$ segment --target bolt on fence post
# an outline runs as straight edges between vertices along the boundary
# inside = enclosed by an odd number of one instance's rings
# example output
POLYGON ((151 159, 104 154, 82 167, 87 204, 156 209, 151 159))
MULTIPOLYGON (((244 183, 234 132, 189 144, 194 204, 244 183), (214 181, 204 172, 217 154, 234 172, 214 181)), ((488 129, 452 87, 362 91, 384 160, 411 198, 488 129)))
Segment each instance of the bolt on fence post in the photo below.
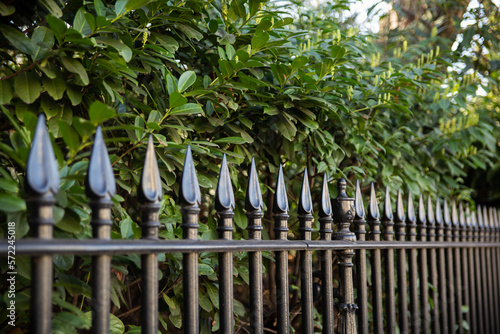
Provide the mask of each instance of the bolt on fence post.
MULTIPOLYGON (((201 199, 201 194, 190 146, 187 146, 179 194, 179 201, 181 206, 182 220, 183 238, 189 240, 198 240, 198 215, 200 211, 201 199)), ((199 331, 199 298, 198 294, 199 290, 198 281, 198 254, 194 252, 183 254, 183 292, 184 296, 183 301, 183 332, 186 334, 197 334, 199 331)))
MULTIPOLYGON (((281 334, 288 334, 290 331, 289 303, 288 257, 288 251, 275 251, 276 265, 276 289, 277 323, 277 331, 281 334)), ((287 240, 288 224, 289 214, 288 216, 289 209, 288 202, 284 180, 282 164, 280 165, 278 175, 274 199, 273 208, 275 226, 274 229, 277 240, 287 240)))
MULTIPOLYGON (((226 157, 224 153, 221 166, 215 200, 215 206, 218 218, 218 225, 217 230, 219 235, 219 239, 232 240, 234 210, 235 206, 235 200, 233 191, 226 157)), ((220 333, 234 333, 233 314, 233 254, 230 252, 222 252, 218 254, 219 268, 219 296, 220 318, 220 333)))
MULTIPOLYGON (((150 135, 149 139, 142 173, 138 190, 138 195, 141 205, 142 213, 141 226, 143 239, 154 240, 158 239, 160 201, 161 202, 163 196, 162 185, 155 153, 152 135, 150 135)), ((141 317, 142 333, 153 334, 158 334, 158 256, 155 252, 141 255, 142 271, 142 300, 141 317)))
MULTIPOLYGON (((249 279, 250 287, 250 325, 252 334, 261 334, 264 332, 263 313, 263 296, 262 273, 262 252, 249 252, 249 271, 250 275, 249 279)), ((245 203, 246 214, 248 218, 248 224, 247 229, 249 232, 249 238, 253 240, 261 240, 261 236, 263 228, 262 223, 263 211, 263 201, 254 159, 252 158, 247 190, 246 194, 245 203)))
MULTIPOLYGON (((354 293, 352 269, 352 259, 355 254, 354 249, 347 249, 338 252, 340 276, 340 302, 338 307, 340 311, 338 326, 339 333, 346 334, 352 334, 357 333, 356 327, 355 312, 358 307, 354 302, 354 293)), ((334 222, 338 225, 338 231, 334 235, 335 240, 355 242, 356 238, 355 234, 348 229, 354 218, 354 198, 349 198, 346 193, 346 182, 343 178, 338 181, 338 196, 332 201, 333 215, 334 222)))
MULTIPOLYGON (((314 331, 313 316, 313 292, 312 283, 313 279, 312 268, 312 251, 308 250, 302 250, 300 253, 301 287, 302 319, 302 333, 307 334, 312 334, 314 331)), ((298 210, 298 219, 300 223, 299 229, 301 240, 311 240, 313 214, 313 205, 310 192, 307 169, 305 168, 302 185, 299 197, 298 210)))
MULTIPOLYGON (((356 261, 357 291, 357 298, 359 307, 358 316, 358 330, 360 334, 369 334, 368 319, 368 302, 367 276, 366 249, 358 249, 355 256, 356 261)), ((365 211, 359 181, 358 179, 356 183, 355 208, 355 214, 354 223, 357 240, 365 241, 366 235, 365 224, 366 226, 365 211)), ((327 332, 332 334, 333 331, 327 332)))
MULTIPOLYGON (((323 321, 323 333, 326 334, 333 333, 334 323, 334 308, 333 285, 332 260, 332 250, 320 250, 321 264, 321 282, 323 321)), ((323 183, 321 195, 321 201, 319 209, 320 235, 320 240, 330 241, 333 232, 332 229, 332 212, 331 201, 328 188, 328 183, 326 173, 323 179, 323 183)))
MULTIPOLYGON (((30 211, 29 222, 34 238, 47 240, 53 238, 53 206, 56 202, 55 196, 59 190, 59 176, 58 167, 48 132, 45 123, 45 116, 40 113, 38 120, 32 144, 28 158, 26 172, 26 183, 27 203, 30 211)), ((32 271, 31 322, 31 332, 38 334, 48 334, 52 332, 51 325, 53 270, 52 256, 48 255, 32 256, 31 265, 32 271)))

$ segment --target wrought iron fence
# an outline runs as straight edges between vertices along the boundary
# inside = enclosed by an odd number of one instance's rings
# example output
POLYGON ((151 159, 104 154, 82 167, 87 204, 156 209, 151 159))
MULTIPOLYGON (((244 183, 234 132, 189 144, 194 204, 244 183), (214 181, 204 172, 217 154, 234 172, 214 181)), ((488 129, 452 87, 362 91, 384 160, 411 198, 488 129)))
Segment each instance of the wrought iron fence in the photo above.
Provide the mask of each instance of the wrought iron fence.
MULTIPOLYGON (((289 209, 282 167, 278 174, 273 206, 275 240, 262 240, 263 201, 255 166, 252 160, 245 203, 248 219, 249 240, 232 240, 235 201, 225 156, 222 161, 215 202, 217 212, 219 240, 197 241, 201 196, 190 147, 186 152, 179 197, 182 214, 183 240, 165 241, 158 238, 160 202, 162 198, 162 187, 152 141, 148 144, 138 195, 142 209, 142 240, 111 240, 111 206, 116 187, 112 169, 101 131, 98 127, 88 167, 86 190, 92 212, 93 240, 61 240, 53 239, 53 207, 59 184, 57 165, 46 128, 44 118, 40 116, 27 164, 26 185, 33 238, 17 241, 15 254, 32 256, 31 328, 33 333, 51 333, 53 275, 52 256, 56 254, 92 255, 92 332, 109 333, 111 256, 121 254, 142 254, 142 333, 158 333, 158 253, 183 253, 183 332, 199 333, 198 258, 200 252, 217 252, 219 257, 219 287, 220 333, 234 333, 233 302, 233 252, 249 252, 250 332, 264 333, 263 308, 262 251, 273 251, 276 265, 276 332, 290 333, 288 263, 288 251, 300 251, 301 333, 313 333, 313 252, 318 252, 321 265, 321 305, 323 333, 397 333, 456 333, 500 333, 500 236, 499 213, 495 208, 480 207, 474 212, 453 201, 451 206, 437 198, 434 206, 429 196, 426 205, 420 195, 417 214, 409 193, 405 214, 402 193, 398 192, 395 214, 387 189, 381 216, 373 185, 366 214, 358 182, 354 198, 347 197, 345 180, 338 181, 338 197, 331 201, 325 177, 319 206, 320 240, 311 240, 313 206, 307 177, 304 177, 298 205, 300 240, 287 240, 289 209), (339 288, 334 288, 334 265, 339 267, 339 288)), ((10 247, 4 239, 0 245, 3 251, 10 247)))

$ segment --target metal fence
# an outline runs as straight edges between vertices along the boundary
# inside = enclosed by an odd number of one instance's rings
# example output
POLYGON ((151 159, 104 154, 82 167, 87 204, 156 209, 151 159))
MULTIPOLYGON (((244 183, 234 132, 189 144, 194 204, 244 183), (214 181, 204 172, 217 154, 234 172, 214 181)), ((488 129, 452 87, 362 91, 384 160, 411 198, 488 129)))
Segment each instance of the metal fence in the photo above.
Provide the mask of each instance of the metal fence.
MULTIPOLYGON (((27 164, 26 185, 33 238, 17 241, 15 254, 32 256, 31 328, 33 333, 51 333, 53 275, 52 256, 56 254, 92 255, 92 332, 109 333, 111 260, 114 254, 142 254, 142 333, 158 333, 158 253, 183 253, 183 332, 199 333, 198 272, 199 252, 218 252, 220 333, 234 333, 233 302, 233 252, 249 252, 250 332, 264 333, 263 310, 262 251, 274 251, 276 270, 276 332, 290 333, 288 251, 300 252, 301 333, 313 333, 313 252, 318 252, 321 266, 321 308, 323 333, 396 333, 397 329, 402 333, 500 333, 500 236, 499 215, 496 209, 478 206, 476 213, 457 204, 437 199, 434 206, 429 196, 426 206, 421 195, 416 214, 410 194, 405 209, 400 191, 394 214, 388 189, 380 215, 373 185, 366 215, 359 183, 354 198, 347 197, 345 180, 338 181, 338 197, 331 201, 325 177, 319 206, 320 240, 311 240, 313 208, 307 176, 303 181, 298 207, 300 240, 287 240, 289 209, 282 167, 278 173, 273 205, 275 240, 261 240, 263 202, 255 165, 252 160, 245 203, 248 219, 249 240, 232 240, 234 207, 235 201, 225 156, 222 162, 215 202, 217 212, 219 240, 197 240, 201 196, 190 148, 186 152, 179 197, 182 213, 183 240, 166 241, 158 239, 160 201, 162 197, 162 187, 152 141, 149 142, 138 192, 143 214, 141 224, 143 238, 139 240, 110 240, 112 199, 116 188, 113 173, 101 131, 97 130, 87 172, 86 189, 92 211, 93 240, 57 240, 52 238, 54 221, 52 210, 59 184, 57 165, 43 117, 40 117, 27 164), (338 277, 334 277, 334 266, 338 266, 338 277), (339 287, 334 289, 334 280, 338 280, 339 287)), ((10 245, 3 239, 0 249, 7 250, 10 245)))

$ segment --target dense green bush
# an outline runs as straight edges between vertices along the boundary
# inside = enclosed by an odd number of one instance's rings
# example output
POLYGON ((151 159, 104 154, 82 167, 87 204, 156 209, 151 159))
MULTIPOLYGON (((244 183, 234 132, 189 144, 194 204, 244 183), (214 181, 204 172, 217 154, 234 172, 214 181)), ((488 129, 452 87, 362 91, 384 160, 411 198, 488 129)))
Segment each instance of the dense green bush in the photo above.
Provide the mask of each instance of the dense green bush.
MULTIPOLYGON (((165 193, 161 211, 161 237, 168 240, 181 237, 179 208, 175 203, 186 144, 192 146, 204 201, 200 239, 216 239, 212 200, 222 153, 227 153, 237 200, 235 238, 246 238, 246 219, 242 208, 250 159, 256 159, 265 196, 271 194, 278 166, 284 163, 291 204, 291 239, 297 234, 295 205, 304 166, 315 180, 325 172, 333 178, 361 179, 417 193, 428 192, 470 200, 473 191, 463 181, 473 170, 485 170, 498 161, 498 68, 482 73, 466 74, 453 67, 462 60, 459 53, 439 47, 446 44, 435 33, 413 44, 400 35, 391 40, 390 52, 379 44, 378 37, 362 33, 342 17, 351 2, 340 0, 314 10, 290 2, 286 12, 262 0, 206 1, 134 0, 106 1, 32 1, 32 6, 0 3, 1 24, 0 67, 1 142, 0 147, 0 213, 3 232, 7 221, 17 221, 17 238, 29 234, 23 188, 26 161, 38 113, 45 113, 63 181, 54 213, 56 221, 55 238, 90 238, 89 211, 83 185, 95 127, 102 124, 118 186, 113 212, 115 219, 113 238, 139 238, 139 209, 136 192, 149 133, 154 137, 165 193), (475 94, 480 86, 486 93, 485 97, 475 94)), ((84 315, 89 309, 89 259, 70 256, 55 256, 55 307, 54 330, 67 333, 89 326, 84 315)), ((137 305, 135 280, 140 274, 139 256, 132 255, 115 258, 112 291, 114 321, 117 331, 134 331, 138 314, 122 315, 137 305)), ((181 326, 181 256, 177 254, 161 258, 161 322, 165 330, 181 326)), ((218 330, 216 273, 217 258, 204 253, 200 262, 201 284, 200 301, 205 331, 218 330)), ((30 278, 28 260, 19 258, 19 310, 27 308, 30 278)), ((235 283, 242 286, 248 281, 246 254, 235 254, 235 283)), ((236 303, 235 313, 245 322, 245 300, 236 303)), ((320 182, 311 182, 313 196, 319 193, 320 182)), ((268 213, 265 222, 270 237, 272 224, 268 213)), ((28 321, 20 312, 19 325, 28 321)))

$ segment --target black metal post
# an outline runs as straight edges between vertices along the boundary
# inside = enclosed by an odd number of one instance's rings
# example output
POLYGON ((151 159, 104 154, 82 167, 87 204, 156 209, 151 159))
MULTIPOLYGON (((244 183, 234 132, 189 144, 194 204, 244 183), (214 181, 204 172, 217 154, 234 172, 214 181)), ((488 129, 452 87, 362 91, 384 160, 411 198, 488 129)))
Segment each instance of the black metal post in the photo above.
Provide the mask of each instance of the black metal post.
MULTIPOLYGON (((387 249, 385 252, 385 294, 386 298, 385 309, 387 325, 386 333, 393 334, 396 332, 396 318, 395 295, 395 283, 394 249, 387 249)), ((394 228, 392 207, 390 197, 389 188, 386 187, 383 216, 382 220, 384 241, 393 241, 394 237, 394 228)))
MULTIPOLYGON (((486 322, 484 317, 483 304, 484 297, 482 293, 484 285, 483 282, 484 282, 483 278, 485 278, 483 263, 484 255, 484 248, 474 248, 475 262, 475 280, 476 284, 474 292, 475 294, 477 313, 477 321, 479 333, 485 333, 487 330, 486 322)), ((482 229, 477 218, 475 211, 472 211, 470 217, 474 234, 475 241, 479 242, 483 241, 482 229)))
MULTIPOLYGON (((420 314, 419 310, 418 287, 418 272, 419 272, 417 264, 417 249, 411 248, 409 255, 409 274, 410 296, 411 329, 411 333, 420 333, 420 314)), ((407 218, 408 238, 410 242, 415 242, 417 234, 416 231, 417 227, 414 207, 411 192, 408 193, 408 214, 407 218)))
MULTIPOLYGON (((280 334, 288 334, 290 331, 289 304, 288 262, 288 251, 275 251, 276 265, 276 280, 277 332, 280 334)), ((287 240, 289 209, 288 202, 284 180, 282 164, 280 165, 274 198, 273 209, 275 226, 274 229, 277 240, 287 240)))
MULTIPOLYGON (((181 205, 182 219, 183 238, 190 240, 198 240, 198 215, 200 211, 201 199, 200 189, 193 160, 190 146, 188 146, 186 152, 182 177, 180 188, 179 200, 181 205)), ((183 253, 183 270, 184 274, 183 281, 183 330, 185 334, 197 334, 200 328, 199 317, 199 298, 198 253, 183 253)))
MULTIPOLYGON (((249 252, 249 271, 250 275, 249 279, 250 287, 250 326, 252 334, 261 334, 264 332, 263 313, 263 297, 262 274, 262 252, 249 252)), ((261 235, 263 228, 262 223, 263 211, 262 213, 263 203, 262 196, 254 159, 252 159, 245 202, 245 208, 247 212, 248 222, 247 230, 249 231, 249 238, 253 240, 261 240, 261 235)))
MULTIPOLYGON (((476 267, 475 248, 471 246, 468 250, 469 254, 468 258, 469 264, 469 293, 470 303, 471 321, 470 326, 472 333, 476 333, 479 327, 477 307, 478 309, 476 291, 477 287, 476 282, 476 267)), ((466 206, 465 218, 468 231, 468 241, 475 241, 476 237, 476 233, 475 228, 472 224, 471 214, 469 205, 466 206)), ((478 333, 483 333, 482 331, 478 333)))
MULTIPOLYGON (((497 247, 492 247, 489 249, 491 258, 490 259, 490 274, 492 278, 491 282, 492 286, 491 290, 492 292, 493 307, 490 307, 490 315, 493 320, 493 333, 500 332, 500 320, 496 315, 496 311, 500 308, 499 283, 497 274, 496 267, 498 267, 498 260, 496 250, 497 247)), ((488 216, 489 236, 488 241, 493 242, 497 242, 496 237, 496 226, 495 217, 494 213, 496 211, 490 207, 486 212, 486 207, 484 207, 485 212, 484 217, 488 216)))
MULTIPOLYGON (((440 246, 437 251, 438 284, 436 288, 438 289, 438 301, 434 301, 435 304, 439 302, 439 320, 441 333, 448 333, 448 297, 447 284, 449 277, 446 277, 446 268, 445 249, 440 246)), ((445 235, 445 229, 439 196, 436 200, 435 212, 436 228, 436 237, 438 242, 443 242, 445 235)))
MULTIPOLYGON (((462 248, 462 254, 461 258, 462 270, 463 296, 463 305, 467 306, 469 310, 465 313, 464 318, 468 325, 471 326, 471 312, 470 291, 469 284, 470 280, 469 277, 470 273, 469 268, 469 248, 462 248)), ((468 241, 467 230, 467 226, 463 209, 462 201, 459 204, 459 219, 461 235, 460 237, 461 241, 468 241)), ((460 308, 460 314, 462 311, 460 308)))
MULTIPOLYGON (((219 235, 219 239, 228 240, 232 240, 233 224, 235 201, 229 171, 225 154, 224 153, 222 161, 217 189, 216 191, 215 206, 218 217, 218 225, 217 230, 219 235)), ((234 333, 233 314, 233 260, 231 252, 223 252, 218 254, 219 260, 219 301, 220 323, 220 329, 221 333, 234 333)))
MULTIPOLYGON (((409 329, 408 324, 407 286, 406 265, 406 249, 399 249, 397 252, 398 295, 399 323, 399 329, 401 333, 408 333, 409 329)), ((395 232, 396 240, 403 242, 405 241, 405 230, 406 226, 405 221, 405 216, 402 195, 401 190, 398 190, 397 204, 394 229, 395 227, 395 232)))
MULTIPOLYGON (((59 190, 59 174, 58 167, 48 132, 46 127, 44 114, 40 114, 38 120, 32 144, 28 158, 26 172, 26 183, 27 203, 30 211, 29 222, 32 232, 32 236, 37 239, 52 240, 54 223, 53 214, 53 206, 56 202, 55 196, 59 190)), ((32 278, 31 315, 31 332, 37 334, 52 334, 51 324, 53 271, 52 256, 48 255, 32 256, 31 262, 32 278)), ((9 268, 9 272, 15 272, 15 268, 9 268)))
MULTIPOLYGON (((463 332, 463 319, 462 308, 463 302, 464 286, 462 283, 462 277, 463 277, 461 268, 463 260, 461 256, 461 249, 457 247, 453 249, 454 269, 455 267, 454 276, 456 281, 455 288, 455 293, 456 300, 454 312, 456 315, 456 322, 452 324, 455 328, 455 323, 458 327, 457 333, 462 334, 463 332)), ((461 230, 459 217, 455 200, 452 200, 452 213, 453 237, 453 241, 458 242, 461 240, 461 230)))
MULTIPOLYGON (((355 254, 353 249, 348 249, 338 252, 340 277, 340 302, 338 307, 340 311, 338 326, 339 333, 344 334, 352 334, 357 333, 356 327, 355 312, 357 307, 354 301, 354 291, 352 271, 352 259, 355 254)), ((346 193, 346 183, 344 179, 338 180, 338 196, 332 201, 333 217, 334 221, 338 226, 337 232, 333 235, 335 240, 349 241, 354 242, 356 238, 355 234, 350 231, 349 227, 354 218, 354 198, 349 198, 346 193)))
MULTIPOLYGON (((372 290, 372 297, 374 329, 374 333, 384 333, 383 324, 382 288, 381 263, 381 249, 374 249, 371 254, 372 290)), ((380 242, 380 216, 373 182, 371 186, 370 202, 368 208, 367 221, 370 227, 369 236, 372 241, 380 242)))
MULTIPOLYGON (((141 203, 142 215, 141 225, 142 231, 142 238, 149 240, 157 240, 158 238, 160 204, 163 194, 162 189, 162 185, 155 153, 153 139, 152 135, 150 135, 142 173, 138 190, 138 197, 141 203)), ((142 297, 141 320, 142 333, 149 334, 158 334, 158 255, 155 253, 141 255, 142 271, 142 297)))
MULTIPOLYGON (((446 249, 444 262, 446 267, 446 281, 445 283, 448 290, 447 293, 447 308, 449 316, 448 323, 448 327, 449 331, 453 333, 455 332, 456 316, 456 307, 455 284, 455 276, 453 271, 454 267, 453 249, 448 247, 446 249)), ((453 241, 453 228, 450 213, 446 199, 444 199, 443 207, 444 209, 444 240, 448 242, 453 241)))
MULTIPOLYGON (((368 304, 367 273, 366 250, 361 249, 356 251, 355 257, 357 282, 357 305, 359 305, 358 318, 358 330, 360 334, 369 334, 368 319, 368 304)), ((356 184, 355 209, 355 216, 354 220, 355 232, 357 240, 364 241, 366 234, 365 227, 366 223, 365 216, 365 210, 361 193, 360 184, 359 186, 359 179, 356 184)), ((333 333, 333 328, 332 331, 324 331, 324 333, 333 333)))
MULTIPOLYGON (((92 210, 92 216, 91 223, 93 231, 93 238, 106 240, 110 239, 112 222, 111 217, 112 198, 116 191, 116 187, 114 175, 105 144, 100 126, 98 126, 96 132, 94 143, 88 167, 86 182, 86 191, 87 195, 90 199, 90 206, 92 210)), ((108 333, 110 329, 110 309, 111 305, 110 292, 111 257, 108 255, 98 255, 92 257, 91 286, 92 284, 92 300, 91 304, 92 312, 92 333, 108 333)))
MULTIPOLYGON (((430 319, 428 305, 428 277, 427 254, 427 249, 421 249, 419 252, 419 262, 420 282, 420 300, 422 319, 422 332, 426 334, 430 332, 430 319)), ((419 202, 418 214, 417 231, 417 239, 420 241, 426 241, 427 235, 427 226, 426 213, 425 209, 422 195, 420 193, 419 202)))
MULTIPOLYGON (((301 328, 303 334, 310 334, 314 333, 313 314, 313 289, 312 285, 313 281, 312 266, 312 251, 306 250, 300 251, 301 289, 301 297, 302 317, 301 328)), ((301 240, 311 240, 313 214, 313 205, 310 192, 307 169, 306 167, 304 174, 303 181, 299 197, 298 210, 298 219, 300 224, 299 228, 301 240)))
MULTIPOLYGON (((332 266, 332 250, 320 250, 321 264, 321 276, 322 288, 321 286, 322 298, 323 324, 323 334, 333 333, 334 323, 333 277, 332 266)), ((327 177, 325 174, 323 181, 323 185, 321 195, 321 199, 319 215, 320 229, 320 239, 330 241, 332 234, 332 221, 333 221, 330 195, 329 194, 327 177)))
MULTIPOLYGON (((430 297, 433 302, 433 306, 431 309, 431 333, 439 333, 439 306, 440 306, 438 293, 436 289, 438 289, 438 276, 437 267, 436 248, 428 249, 429 280, 434 289, 430 289, 430 297)), ((432 242, 436 242, 436 234, 435 217, 430 196, 428 196, 427 211, 427 231, 428 241, 432 242)))

